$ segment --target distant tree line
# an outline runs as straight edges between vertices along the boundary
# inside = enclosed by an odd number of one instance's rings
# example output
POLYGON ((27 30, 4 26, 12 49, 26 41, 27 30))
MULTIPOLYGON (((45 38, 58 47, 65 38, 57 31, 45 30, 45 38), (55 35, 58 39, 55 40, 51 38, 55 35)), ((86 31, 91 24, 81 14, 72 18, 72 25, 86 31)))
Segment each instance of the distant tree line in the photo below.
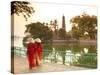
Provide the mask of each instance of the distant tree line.
POLYGON ((58 38, 59 36, 59 40, 64 40, 75 39, 79 40, 82 39, 86 39, 95 40, 97 35, 97 16, 91 15, 91 16, 85 13, 83 13, 83 14, 78 16, 74 16, 70 21, 72 25, 72 27, 71 31, 67 32, 66 31, 66 30, 62 28, 58 29, 55 28, 55 31, 52 31, 49 26, 44 24, 45 23, 36 22, 38 23, 33 23, 26 25, 26 31, 24 32, 28 32, 27 31, 30 27, 30 31, 29 31, 33 36, 34 38, 37 37, 41 38, 43 41, 49 40, 53 40, 53 35, 54 37, 53 33, 55 33, 56 36, 56 33, 58 38))

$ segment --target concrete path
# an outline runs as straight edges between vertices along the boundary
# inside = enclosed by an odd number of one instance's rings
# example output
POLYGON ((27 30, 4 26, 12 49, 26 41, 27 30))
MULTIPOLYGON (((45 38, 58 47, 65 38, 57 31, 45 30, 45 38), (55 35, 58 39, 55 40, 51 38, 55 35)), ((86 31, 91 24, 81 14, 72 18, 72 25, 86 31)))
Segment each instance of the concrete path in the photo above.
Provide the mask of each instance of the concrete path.
POLYGON ((35 69, 29 70, 28 67, 28 63, 27 59, 22 57, 16 56, 14 56, 14 72, 15 74, 19 74, 20 72, 20 74, 25 73, 36 73, 49 72, 56 72, 65 71, 69 71, 82 70, 87 70, 90 68, 79 67, 73 66, 69 66, 58 64, 50 64, 44 63, 40 66, 33 68, 35 69))

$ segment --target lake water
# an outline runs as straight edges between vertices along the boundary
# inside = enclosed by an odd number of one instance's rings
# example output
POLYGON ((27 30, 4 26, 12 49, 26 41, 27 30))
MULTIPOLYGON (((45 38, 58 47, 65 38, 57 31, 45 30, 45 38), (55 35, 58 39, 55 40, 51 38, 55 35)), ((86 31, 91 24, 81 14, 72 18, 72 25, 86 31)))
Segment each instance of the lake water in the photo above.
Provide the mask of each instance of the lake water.
MULTIPOLYGON (((43 50, 47 50, 52 51, 54 47, 54 49, 60 51, 64 51, 69 50, 73 52, 81 52, 88 51, 88 53, 96 53, 97 51, 97 44, 93 44, 92 42, 90 43, 87 42, 87 43, 73 42, 63 42, 65 43, 61 42, 63 43, 59 42, 61 43, 49 43, 43 44, 43 50)), ((14 40, 14 46, 17 47, 23 47, 22 41, 23 39, 23 37, 15 37, 14 40)))
POLYGON ((89 44, 85 43, 87 44, 83 43, 85 44, 78 42, 67 42, 65 43, 57 43, 47 44, 43 44, 44 51, 45 50, 53 50, 53 48, 56 50, 61 51, 65 51, 69 50, 73 52, 83 52, 88 51, 88 53, 96 53, 97 51, 97 45, 95 44, 91 44, 93 43, 89 44))

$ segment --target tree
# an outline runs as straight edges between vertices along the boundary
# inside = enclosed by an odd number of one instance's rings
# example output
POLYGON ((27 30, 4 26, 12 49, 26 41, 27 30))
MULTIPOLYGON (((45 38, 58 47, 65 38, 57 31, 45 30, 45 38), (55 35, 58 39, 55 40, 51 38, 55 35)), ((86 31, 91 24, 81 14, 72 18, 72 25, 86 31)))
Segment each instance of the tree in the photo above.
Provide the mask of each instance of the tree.
POLYGON ((72 31, 68 31, 66 34, 66 40, 72 39, 72 31))
POLYGON ((66 33, 65 29, 61 28, 60 28, 58 32, 60 38, 64 40, 66 37, 66 33))
POLYGON ((16 14, 19 16, 21 13, 23 15, 26 20, 27 20, 27 18, 31 16, 31 14, 35 12, 32 6, 28 6, 31 4, 29 2, 23 1, 12 1, 11 4, 11 15, 15 13, 16 14))
POLYGON ((74 26, 72 28, 72 32, 73 38, 77 39, 78 41, 80 36, 80 32, 78 28, 79 27, 74 26))
POLYGON ((41 41, 45 41, 53 39, 52 38, 52 30, 51 32, 50 27, 49 29, 47 25, 46 27, 43 23, 37 22, 38 23, 33 23, 26 25, 26 31, 25 32, 29 31, 33 37, 34 38, 39 38, 43 40, 41 41), (29 29, 30 27, 30 31, 29 29))
POLYGON ((80 34, 80 36, 84 36, 84 33, 87 32, 89 36, 90 39, 95 39, 96 38, 97 28, 96 30, 97 24, 97 16, 93 15, 91 15, 91 16, 85 13, 81 14, 83 15, 79 15, 74 17, 69 21, 74 25, 72 26, 76 26, 79 30, 80 34))

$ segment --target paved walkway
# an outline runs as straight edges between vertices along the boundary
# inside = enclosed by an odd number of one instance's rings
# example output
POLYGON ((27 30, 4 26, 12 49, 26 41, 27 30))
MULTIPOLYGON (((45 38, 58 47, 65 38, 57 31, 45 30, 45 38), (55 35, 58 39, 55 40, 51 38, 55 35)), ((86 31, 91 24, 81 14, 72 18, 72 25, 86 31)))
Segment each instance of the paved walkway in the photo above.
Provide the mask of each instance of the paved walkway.
POLYGON ((57 72, 62 71, 69 71, 82 70, 87 70, 90 68, 79 67, 73 66, 69 66, 58 64, 51 64, 43 63, 42 65, 31 70, 28 69, 28 63, 27 59, 22 57, 14 56, 14 72, 15 74, 24 73, 35 73, 48 72, 55 72, 59 71, 57 72))

